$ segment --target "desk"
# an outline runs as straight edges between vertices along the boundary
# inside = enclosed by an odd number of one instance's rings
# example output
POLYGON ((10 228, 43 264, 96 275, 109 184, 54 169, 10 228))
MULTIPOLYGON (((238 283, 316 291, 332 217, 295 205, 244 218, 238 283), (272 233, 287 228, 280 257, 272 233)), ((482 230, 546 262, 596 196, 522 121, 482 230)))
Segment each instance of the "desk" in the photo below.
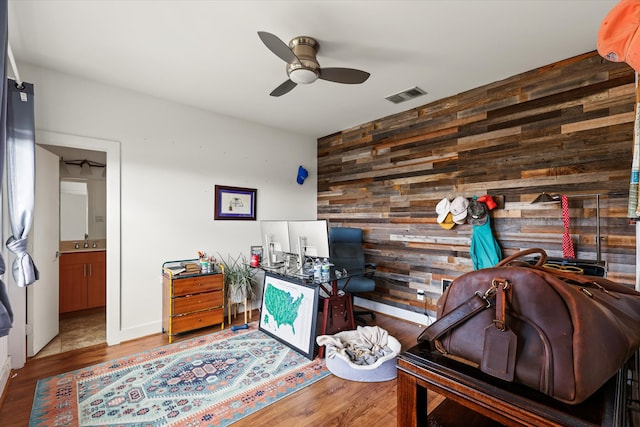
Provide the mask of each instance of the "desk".
POLYGON ((625 369, 620 371, 596 393, 580 405, 567 405, 519 384, 507 383, 483 374, 480 370, 460 363, 428 350, 428 345, 422 344, 400 354, 398 358, 397 409, 397 425, 402 427, 434 425, 443 426, 453 417, 459 422, 464 419, 464 425, 485 426, 505 425, 511 426, 624 426, 626 398, 625 369), (427 391, 434 391, 447 399, 427 416, 427 391))

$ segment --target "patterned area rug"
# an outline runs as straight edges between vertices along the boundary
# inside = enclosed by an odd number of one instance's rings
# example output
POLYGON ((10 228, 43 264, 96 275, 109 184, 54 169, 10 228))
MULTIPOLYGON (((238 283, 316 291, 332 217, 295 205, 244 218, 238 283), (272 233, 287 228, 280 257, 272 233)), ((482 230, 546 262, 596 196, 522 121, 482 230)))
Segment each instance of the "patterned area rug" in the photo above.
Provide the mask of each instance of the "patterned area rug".
POLYGON ((258 330, 256 323, 251 323, 248 330, 233 331, 229 330, 169 345, 153 350, 41 380, 37 384, 30 420, 30 426, 226 426, 328 375, 323 359, 310 360, 258 330))

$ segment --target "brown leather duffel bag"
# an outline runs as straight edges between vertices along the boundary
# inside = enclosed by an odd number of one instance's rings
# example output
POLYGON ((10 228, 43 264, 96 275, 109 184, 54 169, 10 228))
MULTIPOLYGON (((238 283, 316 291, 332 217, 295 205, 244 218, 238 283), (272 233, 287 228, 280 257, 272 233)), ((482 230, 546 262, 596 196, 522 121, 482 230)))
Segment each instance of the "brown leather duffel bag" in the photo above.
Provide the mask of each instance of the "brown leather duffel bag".
POLYGON ((502 379, 527 385, 565 403, 578 404, 595 392, 620 369, 640 345, 640 293, 628 287, 600 277, 578 275, 543 267, 547 254, 541 249, 530 249, 508 257, 497 266, 464 274, 453 281, 438 301, 437 320, 422 333, 417 341, 429 341, 433 349, 478 366, 483 372, 502 379), (539 253, 540 257, 535 265, 513 260, 532 253, 539 253))

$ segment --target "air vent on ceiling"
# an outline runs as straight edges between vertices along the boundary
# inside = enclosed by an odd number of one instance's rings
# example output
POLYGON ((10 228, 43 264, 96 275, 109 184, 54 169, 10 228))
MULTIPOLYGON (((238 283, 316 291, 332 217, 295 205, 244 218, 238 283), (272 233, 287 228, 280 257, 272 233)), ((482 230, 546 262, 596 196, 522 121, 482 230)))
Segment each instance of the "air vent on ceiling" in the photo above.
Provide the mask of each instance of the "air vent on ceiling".
POLYGON ((411 88, 401 92, 385 97, 387 100, 395 104, 410 100, 415 98, 426 94, 427 92, 420 88, 416 86, 416 87, 411 88))

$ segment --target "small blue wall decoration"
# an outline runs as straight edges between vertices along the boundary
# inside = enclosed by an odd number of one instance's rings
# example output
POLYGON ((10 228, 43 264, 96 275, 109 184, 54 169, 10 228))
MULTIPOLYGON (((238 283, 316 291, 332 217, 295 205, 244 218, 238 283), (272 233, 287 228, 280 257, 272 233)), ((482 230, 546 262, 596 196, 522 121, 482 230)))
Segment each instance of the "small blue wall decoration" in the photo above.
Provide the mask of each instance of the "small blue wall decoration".
POLYGON ((299 166, 298 171, 297 179, 297 183, 301 185, 305 182, 304 181, 308 176, 308 172, 303 166, 299 166))

